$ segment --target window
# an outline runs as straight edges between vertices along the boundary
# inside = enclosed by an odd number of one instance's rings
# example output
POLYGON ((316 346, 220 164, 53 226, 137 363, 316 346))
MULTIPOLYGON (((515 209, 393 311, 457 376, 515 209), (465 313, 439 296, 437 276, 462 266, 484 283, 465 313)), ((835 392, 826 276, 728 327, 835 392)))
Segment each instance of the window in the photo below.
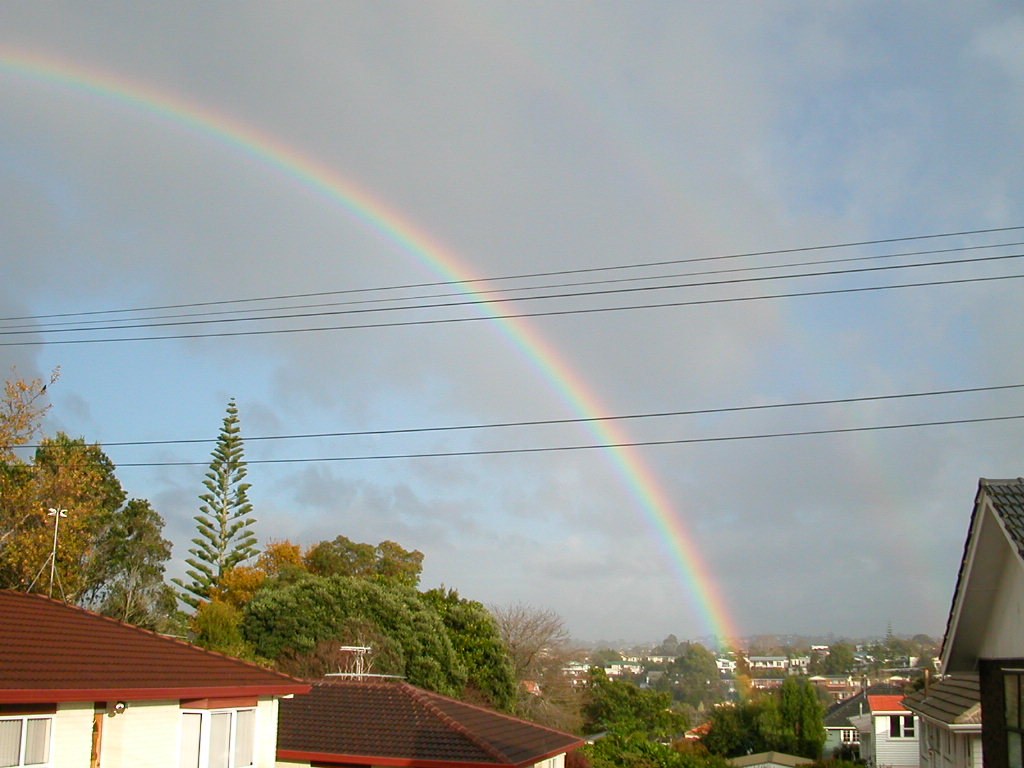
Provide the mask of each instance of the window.
POLYGON ((855 729, 842 729, 841 734, 841 742, 845 744, 855 744, 859 743, 859 732, 855 729))
POLYGON ((890 738, 913 738, 915 735, 914 716, 910 715, 894 715, 889 717, 889 732, 890 738))
POLYGON ((46 765, 49 761, 49 752, 50 734, 52 718, 47 716, 0 717, 0 768, 8 768, 12 766, 25 766, 46 765))
POLYGON ((239 710, 184 712, 182 718, 180 768, 247 768, 254 764, 255 746, 255 709, 241 709, 239 710))

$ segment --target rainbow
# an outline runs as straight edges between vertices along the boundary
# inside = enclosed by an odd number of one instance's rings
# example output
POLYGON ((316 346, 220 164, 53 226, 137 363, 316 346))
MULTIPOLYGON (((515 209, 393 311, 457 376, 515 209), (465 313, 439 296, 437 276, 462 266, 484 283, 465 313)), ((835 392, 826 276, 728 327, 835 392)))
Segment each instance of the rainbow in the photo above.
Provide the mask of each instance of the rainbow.
MULTIPOLYGON (((447 280, 463 282, 475 280, 473 275, 457 256, 415 224, 327 166, 276 139, 263 134, 224 115, 154 89, 75 64, 0 48, 0 73, 121 104, 188 129, 269 166, 326 198, 447 280)), ((710 571, 699 555, 684 524, 661 485, 634 449, 618 447, 607 449, 618 474, 640 506, 676 577, 691 595, 709 632, 721 640, 740 637, 710 571)), ((593 390, 524 319, 503 317, 481 293, 465 287, 466 293, 482 301, 503 332, 576 413, 589 419, 608 413, 593 390)), ((612 423, 594 422, 592 429, 604 444, 630 442, 626 434, 612 423)))

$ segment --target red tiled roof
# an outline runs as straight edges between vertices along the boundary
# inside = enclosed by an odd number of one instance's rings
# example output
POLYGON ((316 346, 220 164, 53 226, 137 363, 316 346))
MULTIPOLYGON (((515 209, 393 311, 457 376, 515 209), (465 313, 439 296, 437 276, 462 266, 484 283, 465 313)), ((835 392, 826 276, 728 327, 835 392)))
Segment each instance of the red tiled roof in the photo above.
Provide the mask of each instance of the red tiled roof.
POLYGON ((0 703, 27 703, 121 699, 146 700, 165 698, 276 695, 305 692, 310 688, 306 683, 255 665, 212 652, 37 595, 0 590, 0 703))
POLYGON ((874 712, 905 712, 910 713, 903 704, 904 695, 868 695, 870 711, 874 712))
POLYGON ((326 763, 354 763, 415 768, 440 768, 451 765, 489 767, 526 766, 582 745, 581 738, 420 689, 404 682, 339 680, 314 683, 310 694, 282 701, 279 720, 278 759, 305 760, 326 763))

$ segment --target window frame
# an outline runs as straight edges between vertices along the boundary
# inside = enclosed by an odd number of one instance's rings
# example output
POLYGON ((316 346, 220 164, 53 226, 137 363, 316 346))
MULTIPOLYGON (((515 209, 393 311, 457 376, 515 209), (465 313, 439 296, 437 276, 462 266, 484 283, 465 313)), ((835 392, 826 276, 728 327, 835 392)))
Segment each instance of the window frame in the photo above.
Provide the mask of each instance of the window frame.
POLYGON ((9 722, 17 721, 21 723, 19 742, 19 750, 18 761, 9 768, 27 768, 28 766, 46 768, 52 765, 53 757, 53 744, 54 718, 53 714, 46 714, 37 713, 17 715, 0 714, 0 722, 9 722), (45 746, 46 759, 42 762, 26 763, 25 756, 28 741, 27 737, 28 723, 30 721, 46 721, 48 724, 46 733, 45 746))
POLYGON ((889 739, 914 739, 917 735, 917 729, 914 715, 889 715, 889 739))
POLYGON ((224 707, 212 709, 203 709, 185 708, 181 709, 178 744, 178 766, 181 768, 186 757, 184 750, 185 746, 185 723, 188 716, 200 716, 200 727, 198 741, 198 751, 194 763, 189 755, 189 766, 194 764, 201 768, 210 768, 211 748, 214 717, 218 715, 230 715, 229 724, 227 759, 227 768, 254 768, 257 764, 257 730, 256 726, 257 706, 244 706, 242 707, 224 707), (244 712, 252 712, 252 718, 250 752, 250 762, 244 765, 235 765, 238 754, 238 727, 239 715, 244 712))

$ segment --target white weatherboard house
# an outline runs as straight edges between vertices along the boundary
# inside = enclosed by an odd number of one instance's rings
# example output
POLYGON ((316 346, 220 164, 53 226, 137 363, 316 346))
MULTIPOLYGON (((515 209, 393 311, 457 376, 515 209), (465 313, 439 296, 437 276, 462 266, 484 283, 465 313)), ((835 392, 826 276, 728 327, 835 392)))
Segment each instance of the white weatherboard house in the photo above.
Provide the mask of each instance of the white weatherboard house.
POLYGON ((919 716, 921 731, 919 739, 919 765, 923 768, 982 768, 981 717, 979 682, 976 675, 962 675, 947 678, 933 683, 904 699, 904 705, 919 716))
POLYGON ((876 768, 915 768, 919 765, 918 750, 918 724, 916 716, 903 705, 903 695, 869 695, 867 699, 868 706, 865 714, 849 717, 850 722, 860 731, 860 755, 867 765, 876 768))
POLYGON ((276 764, 279 698, 310 691, 308 684, 248 663, 208 651, 36 595, 0 590, 0 766, 34 766, 44 768, 272 768, 276 764))

